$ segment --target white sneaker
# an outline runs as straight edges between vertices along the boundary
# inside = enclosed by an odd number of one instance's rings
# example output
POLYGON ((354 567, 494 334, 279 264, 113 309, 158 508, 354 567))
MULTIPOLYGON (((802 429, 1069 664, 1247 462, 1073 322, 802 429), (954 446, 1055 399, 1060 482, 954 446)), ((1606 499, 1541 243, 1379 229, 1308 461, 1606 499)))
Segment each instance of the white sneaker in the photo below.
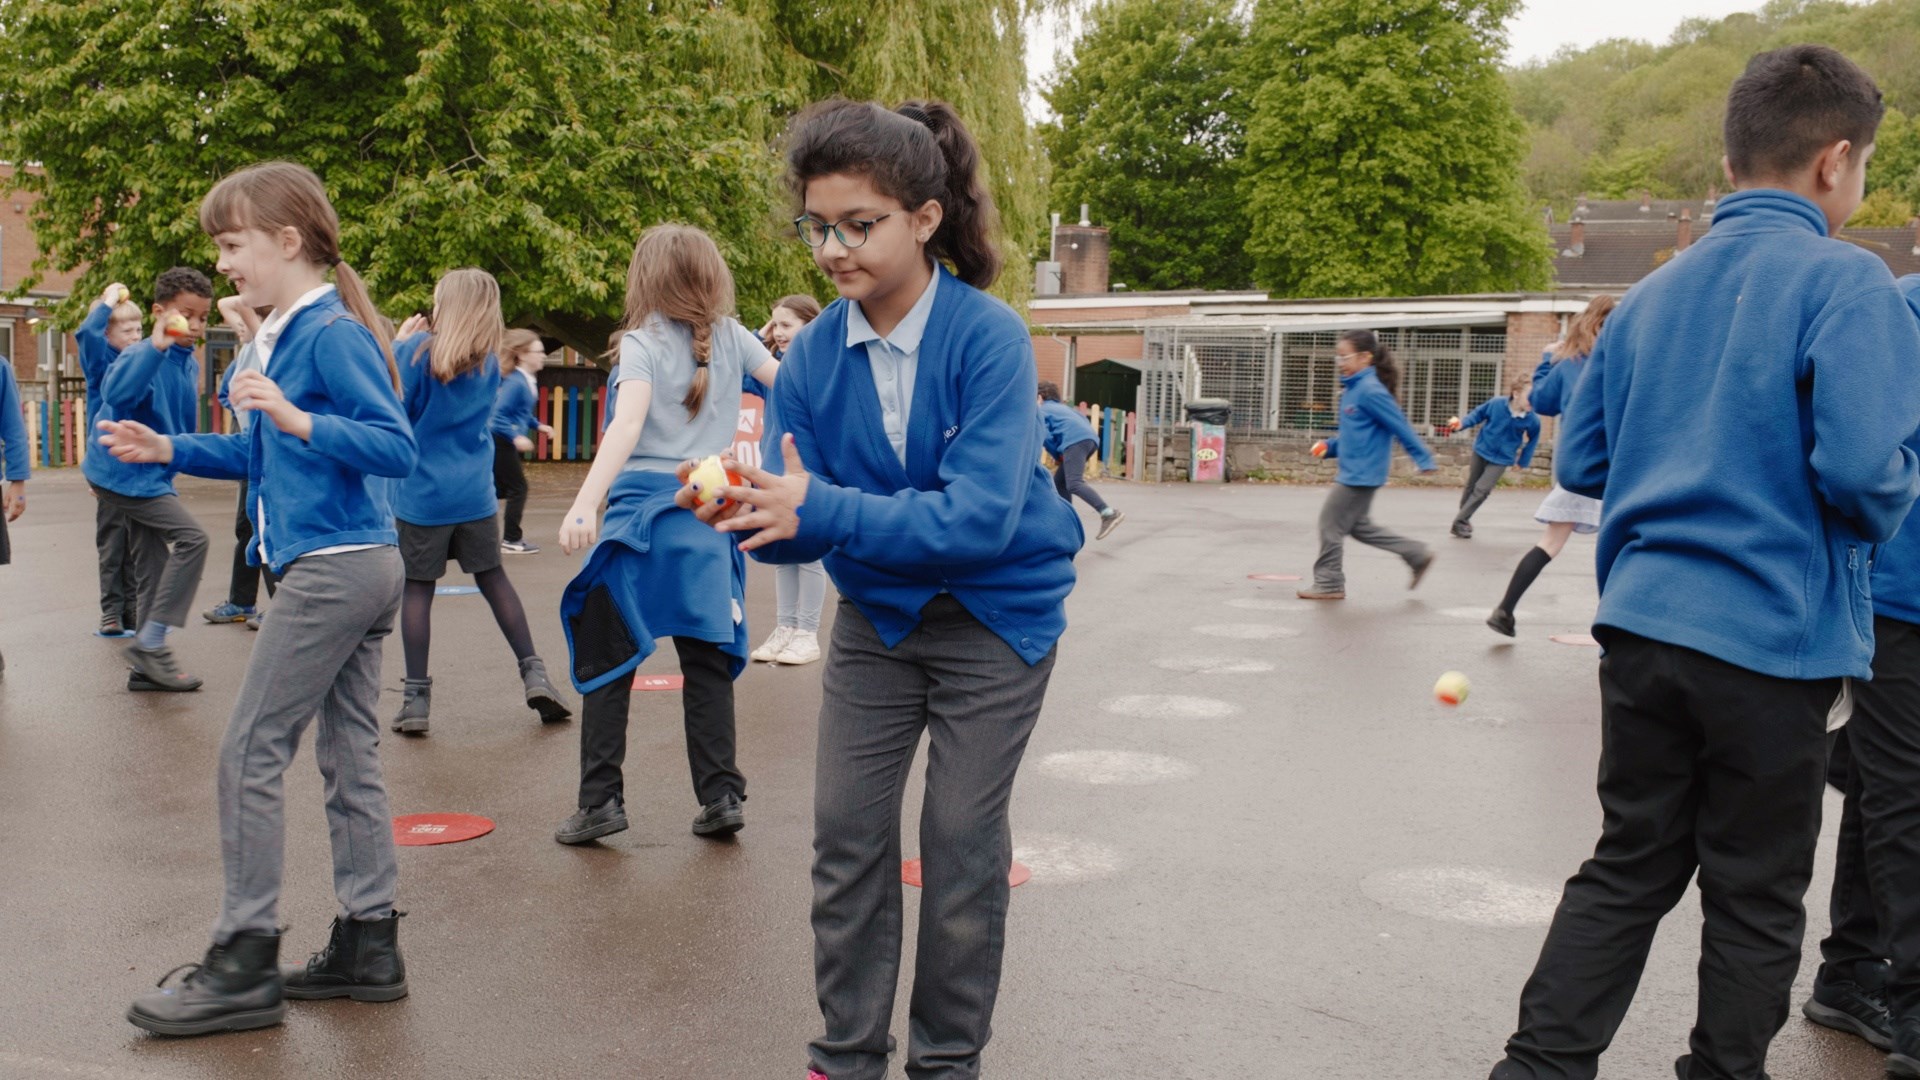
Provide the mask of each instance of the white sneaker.
POLYGON ((820 661, 821 655, 816 632, 808 631, 794 630, 789 643, 775 658, 775 662, 786 665, 800 665, 820 661))
POLYGON ((792 640, 796 632, 795 627, 785 626, 777 626, 764 643, 750 654, 752 661, 774 663, 792 640))

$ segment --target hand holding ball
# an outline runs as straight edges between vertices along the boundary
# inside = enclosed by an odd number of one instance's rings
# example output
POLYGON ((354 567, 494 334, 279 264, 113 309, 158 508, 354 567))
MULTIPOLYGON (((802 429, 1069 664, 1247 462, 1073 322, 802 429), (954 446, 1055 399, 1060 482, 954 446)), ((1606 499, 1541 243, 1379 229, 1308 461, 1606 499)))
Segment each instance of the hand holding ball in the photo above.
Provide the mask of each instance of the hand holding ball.
POLYGON ((1448 706, 1458 706, 1466 700, 1470 691, 1469 679, 1462 672, 1450 671, 1443 674, 1436 683, 1433 692, 1437 701, 1448 706))
POLYGON ((1313 457, 1320 458, 1325 457, 1328 451, 1328 444, 1326 440, 1319 440, 1314 443, 1310 450, 1313 457))
POLYGON ((725 501, 720 490, 727 486, 741 486, 744 482, 740 476, 723 468, 719 457, 710 455, 702 460, 688 476, 687 485, 696 503, 704 506, 725 501))
POLYGON ((191 335, 191 328, 188 320, 184 315, 175 314, 167 318, 164 325, 165 331, 168 336, 176 338, 183 338, 191 335))
POLYGON ((1447 422, 1448 431, 1457 432, 1463 427, 1461 418, 1457 416, 1450 418, 1447 422))

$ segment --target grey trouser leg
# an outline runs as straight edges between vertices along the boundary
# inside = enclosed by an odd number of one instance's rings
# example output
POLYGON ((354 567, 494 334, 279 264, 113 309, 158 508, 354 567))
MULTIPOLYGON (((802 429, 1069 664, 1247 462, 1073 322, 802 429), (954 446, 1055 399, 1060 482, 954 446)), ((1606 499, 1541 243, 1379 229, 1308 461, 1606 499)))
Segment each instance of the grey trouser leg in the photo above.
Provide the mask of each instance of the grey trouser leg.
POLYGON ((816 777, 813 924, 817 991, 826 1032, 809 1047, 813 1066, 836 1080, 880 1080, 885 1077, 902 936, 901 807, 914 754, 923 730, 930 744, 919 843, 924 883, 910 1011, 907 1076, 915 1080, 977 1078, 999 985, 1011 862, 1009 807, 1015 774, 1038 716, 1056 653, 1031 667, 950 596, 940 596, 923 609, 921 625, 891 650, 850 602, 839 606, 824 678, 816 777))
POLYGON ((99 557, 99 577, 102 615, 122 620, 130 615, 137 615, 134 577, 127 524, 114 503, 100 496, 101 489, 94 488, 96 495, 96 545, 99 557))
POLYGON ((176 495, 169 494, 153 498, 131 498, 96 488, 99 499, 111 503, 127 523, 139 594, 138 618, 143 622, 156 620, 173 627, 185 626, 204 570, 209 543, 205 531, 176 495))
POLYGON ((1085 467, 1089 457, 1099 448, 1096 440, 1085 440, 1063 449, 1055 476, 1057 489, 1065 499, 1072 495, 1079 497, 1098 513, 1105 515, 1109 506, 1092 485, 1085 480, 1085 467))
POLYGON ((1458 513, 1455 519, 1456 523, 1467 523, 1495 488, 1508 466, 1491 463, 1475 454, 1458 513))
POLYGON ((1328 495, 1319 519, 1321 550, 1314 567, 1315 588, 1322 591, 1344 591, 1343 542, 1349 536, 1358 541, 1390 552, 1400 557, 1411 566, 1419 564, 1430 554, 1425 544, 1399 535, 1372 523, 1368 516, 1376 488, 1365 488, 1336 484, 1328 495))
POLYGON ((284 852, 283 776, 309 723, 317 717, 316 756, 324 781, 336 890, 343 918, 374 919, 389 915, 396 894, 397 869, 389 807, 378 756, 380 672, 383 641, 391 632, 404 581, 398 549, 382 547, 357 552, 302 558, 291 565, 278 590, 272 617, 263 621, 220 753, 218 792, 226 892, 213 940, 223 943, 241 931, 275 931, 284 852))

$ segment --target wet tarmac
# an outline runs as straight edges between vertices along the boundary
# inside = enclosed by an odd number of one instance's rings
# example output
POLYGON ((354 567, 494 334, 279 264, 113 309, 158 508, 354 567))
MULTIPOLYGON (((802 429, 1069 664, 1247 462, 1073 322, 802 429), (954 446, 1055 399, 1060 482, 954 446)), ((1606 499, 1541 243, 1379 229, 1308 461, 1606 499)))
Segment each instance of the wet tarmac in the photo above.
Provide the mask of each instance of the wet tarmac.
MULTIPOLYGON (((1316 605, 1294 599, 1295 582, 1250 580, 1249 574, 1309 574, 1321 489, 1240 485, 1103 488, 1129 520, 1082 556, 1069 630, 1014 802, 1017 854, 1034 876, 1014 893, 1005 976, 985 1073, 1010 1080, 1479 1079, 1498 1056, 1561 883, 1590 849, 1598 829, 1596 650, 1549 640, 1585 630, 1594 600, 1591 540, 1577 538, 1526 598, 1517 641, 1496 637, 1480 623, 1533 537, 1538 492, 1501 490, 1479 513, 1472 542, 1445 537, 1457 491, 1390 490, 1376 502, 1377 520, 1436 544, 1442 560, 1416 593, 1390 556, 1349 547, 1349 601, 1316 605), (1455 710, 1431 700, 1433 680, 1453 668, 1473 679, 1471 698, 1455 710)), ((403 935, 413 995, 396 1004, 296 1003, 280 1028, 185 1041, 148 1037, 122 1019, 129 998, 204 950, 219 888, 212 759, 252 642, 243 626, 191 626, 172 639, 185 665, 208 681, 196 695, 126 694, 117 643, 97 640, 91 501, 76 470, 38 474, 0 586, 0 1010, 0 1079, 675 1077, 684 1080, 799 1080, 816 1026, 808 919, 812 762, 820 667, 752 667, 737 684, 742 767, 749 779, 748 829, 732 844, 696 839, 676 693, 637 693, 627 783, 634 829, 582 850, 556 845, 551 830, 573 808, 577 726, 542 727, 520 701, 512 658, 478 595, 441 596, 435 608, 433 733, 422 740, 387 735, 382 751, 395 812, 460 811, 494 818, 496 832, 465 844, 401 848, 403 935)), ((1667 1078, 1693 1016, 1699 904, 1692 894, 1666 923, 1603 1077, 1667 1078)), ((282 908, 292 959, 320 946, 333 911, 318 772, 304 753, 289 774, 288 872, 282 908)), ((544 656, 565 663, 556 602, 573 565, 549 541, 579 470, 537 469, 528 533, 547 553, 508 559, 544 656)), ((1794 1013, 1772 1051, 1774 1080, 1879 1078, 1881 1056, 1794 1013)), ((225 598, 232 486, 184 479, 181 488, 216 542, 198 608, 225 598)), ((1838 802, 1831 800, 1796 1004, 1810 984, 1824 915, 1838 802)), ((747 594, 755 643, 772 625, 772 574, 756 567, 747 594)), ((397 708, 402 655, 397 635, 387 650, 385 712, 397 708)), ((671 648, 644 671, 672 672, 671 648)), ((893 1025, 904 1044, 904 994, 893 1025)))

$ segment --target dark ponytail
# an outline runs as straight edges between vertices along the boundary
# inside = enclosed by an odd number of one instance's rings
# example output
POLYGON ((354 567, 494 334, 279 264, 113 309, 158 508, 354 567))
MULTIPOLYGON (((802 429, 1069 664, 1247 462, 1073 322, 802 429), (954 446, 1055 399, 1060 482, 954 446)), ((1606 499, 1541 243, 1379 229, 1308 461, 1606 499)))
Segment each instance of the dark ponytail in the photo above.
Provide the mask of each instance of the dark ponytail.
POLYGON ((1350 330, 1341 334, 1339 339, 1351 345, 1355 351, 1371 354, 1372 365, 1380 382, 1390 394, 1397 396, 1399 373, 1398 365, 1390 349, 1380 339, 1376 333, 1370 330, 1350 330))
POLYGON ((877 104, 837 99, 812 105, 795 119, 788 136, 788 183, 796 199, 804 201, 806 183, 821 176, 844 174, 866 177, 877 189, 913 211, 931 200, 940 202, 943 220, 926 244, 934 256, 949 263, 958 279, 982 289, 995 282, 1004 260, 994 240, 998 212, 981 178, 979 146, 952 107, 943 101, 909 100, 893 112, 877 104))

